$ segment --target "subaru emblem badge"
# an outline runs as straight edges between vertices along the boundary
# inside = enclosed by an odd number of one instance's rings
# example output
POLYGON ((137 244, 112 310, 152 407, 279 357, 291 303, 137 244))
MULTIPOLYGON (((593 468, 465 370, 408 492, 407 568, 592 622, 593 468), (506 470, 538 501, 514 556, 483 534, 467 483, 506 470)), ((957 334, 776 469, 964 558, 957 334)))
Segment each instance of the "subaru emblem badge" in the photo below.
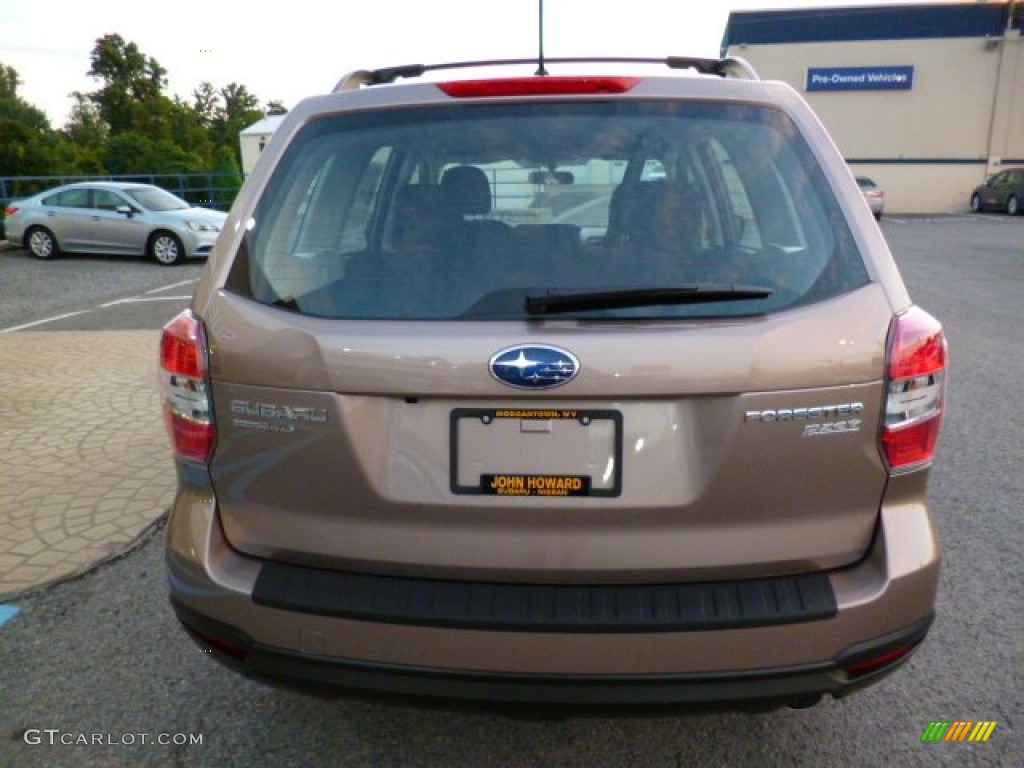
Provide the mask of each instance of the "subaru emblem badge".
POLYGON ((575 356, 566 350, 553 346, 537 344, 524 344, 505 348, 494 355, 490 360, 489 369, 492 376, 502 383, 515 388, 532 390, 552 388, 565 384, 574 378, 580 370, 579 362, 575 356))

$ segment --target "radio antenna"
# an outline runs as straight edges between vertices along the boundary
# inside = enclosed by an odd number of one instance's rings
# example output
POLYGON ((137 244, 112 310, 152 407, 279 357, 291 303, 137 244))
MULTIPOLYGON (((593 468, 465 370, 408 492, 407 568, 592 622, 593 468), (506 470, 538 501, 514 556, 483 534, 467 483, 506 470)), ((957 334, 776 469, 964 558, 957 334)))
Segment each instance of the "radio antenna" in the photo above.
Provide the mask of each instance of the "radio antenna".
POLYGON ((540 76, 546 76, 548 73, 545 67, 544 46, 544 4, 543 0, 538 0, 539 10, 539 17, 538 21, 539 35, 538 70, 536 70, 535 75, 540 76))

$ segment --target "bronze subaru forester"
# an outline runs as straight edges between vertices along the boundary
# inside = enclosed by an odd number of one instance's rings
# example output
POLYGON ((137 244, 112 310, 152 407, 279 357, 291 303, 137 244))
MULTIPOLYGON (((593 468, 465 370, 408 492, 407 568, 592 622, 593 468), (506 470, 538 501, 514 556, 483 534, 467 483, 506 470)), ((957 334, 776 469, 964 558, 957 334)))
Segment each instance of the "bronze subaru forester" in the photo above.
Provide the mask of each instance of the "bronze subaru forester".
POLYGON ((235 202, 190 307, 166 326, 161 343, 161 377, 180 485, 165 534, 172 605, 184 627, 213 656, 246 675, 275 683, 478 704, 642 707, 646 705, 800 706, 873 684, 911 656, 932 623, 940 555, 925 490, 943 411, 946 346, 940 324, 911 302, 890 252, 843 159, 803 99, 785 84, 762 81, 741 60, 668 59, 666 74, 531 75, 430 81, 423 66, 353 73, 328 95, 307 99, 285 118, 235 202))

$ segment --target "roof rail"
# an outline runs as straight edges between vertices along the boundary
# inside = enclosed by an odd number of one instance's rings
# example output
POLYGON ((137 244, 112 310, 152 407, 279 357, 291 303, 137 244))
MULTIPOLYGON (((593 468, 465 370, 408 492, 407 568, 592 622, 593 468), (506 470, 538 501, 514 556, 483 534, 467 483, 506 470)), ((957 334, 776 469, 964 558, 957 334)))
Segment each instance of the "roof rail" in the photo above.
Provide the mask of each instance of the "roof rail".
MULTIPOLYGON (((760 79, 754 69, 744 59, 729 57, 720 59, 670 56, 665 58, 596 57, 544 58, 545 64, 586 64, 609 63, 638 64, 663 64, 671 69, 692 69, 700 74, 754 80, 760 79)), ((417 64, 391 67, 374 70, 357 70, 344 75, 333 90, 337 92, 359 89, 359 87, 394 83, 397 79, 419 77, 430 71, 465 68, 535 64, 537 59, 501 59, 497 60, 468 61, 428 65, 417 64)))

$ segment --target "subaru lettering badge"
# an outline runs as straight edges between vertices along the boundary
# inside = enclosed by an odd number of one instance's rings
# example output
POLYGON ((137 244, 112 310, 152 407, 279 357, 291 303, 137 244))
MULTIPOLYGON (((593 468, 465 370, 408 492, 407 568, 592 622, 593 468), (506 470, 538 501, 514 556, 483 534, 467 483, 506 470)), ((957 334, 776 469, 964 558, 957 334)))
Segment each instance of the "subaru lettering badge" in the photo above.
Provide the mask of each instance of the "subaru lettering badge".
POLYGON ((501 350, 490 359, 489 368, 493 377, 509 386, 524 389, 542 389, 555 387, 566 383, 575 377, 579 370, 579 363, 576 357, 566 350, 557 347, 535 344, 526 344, 511 347, 501 350))

